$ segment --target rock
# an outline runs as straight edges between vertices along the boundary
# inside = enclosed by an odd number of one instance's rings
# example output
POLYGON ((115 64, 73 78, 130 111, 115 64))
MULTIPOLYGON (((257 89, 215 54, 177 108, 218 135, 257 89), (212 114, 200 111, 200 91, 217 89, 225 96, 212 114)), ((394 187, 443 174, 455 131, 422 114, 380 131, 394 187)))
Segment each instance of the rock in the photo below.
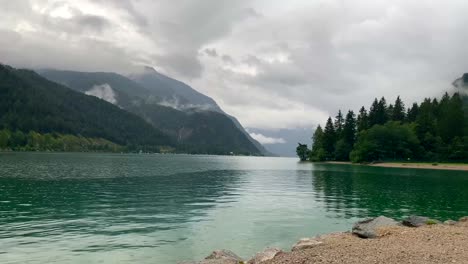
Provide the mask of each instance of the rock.
POLYGON ((304 238, 300 240, 294 245, 293 246, 291 250, 294 251, 295 251, 312 248, 317 246, 321 244, 323 244, 323 242, 318 240, 314 238, 304 238))
POLYGON ((382 216, 378 216, 380 217, 367 219, 356 223, 353 227, 352 229, 352 233, 362 238, 375 238, 379 236, 377 232, 379 228, 391 226, 395 226, 399 225, 399 223, 393 219, 382 216))
POLYGON ((237 264, 241 263, 243 264, 245 262, 231 259, 210 259, 208 260, 204 260, 200 262, 196 263, 199 264, 237 264))
POLYGON ((460 217, 459 222, 468 222, 468 216, 466 216, 461 218, 460 217))
POLYGON ((419 227, 425 225, 426 225, 426 223, 429 219, 428 217, 416 216, 412 215, 414 216, 410 216, 402 221, 402 224, 409 227, 419 227))
POLYGON ((442 223, 445 225, 455 225, 458 223, 455 221, 450 219, 445 221, 442 223))
POLYGON ((229 264, 233 263, 238 264, 239 262, 243 263, 243 259, 231 251, 227 250, 216 250, 211 253, 208 257, 206 257, 204 261, 200 262, 200 264, 229 264))
POLYGON ((256 254, 252 259, 247 262, 249 264, 259 264, 265 261, 270 260, 277 256, 277 255, 282 253, 283 252, 279 249, 275 248, 267 248, 267 249, 263 251, 256 254))
POLYGON ((409 216, 409 217, 403 220, 402 224, 409 227, 418 227, 426 225, 438 224, 440 222, 437 220, 431 219, 427 217, 417 216, 412 215, 414 216, 409 216))
POLYGON ((231 251, 227 250, 217 250, 215 251, 214 251, 202 261, 194 261, 180 262, 177 264, 235 264, 244 263, 242 258, 241 258, 237 255, 231 251))

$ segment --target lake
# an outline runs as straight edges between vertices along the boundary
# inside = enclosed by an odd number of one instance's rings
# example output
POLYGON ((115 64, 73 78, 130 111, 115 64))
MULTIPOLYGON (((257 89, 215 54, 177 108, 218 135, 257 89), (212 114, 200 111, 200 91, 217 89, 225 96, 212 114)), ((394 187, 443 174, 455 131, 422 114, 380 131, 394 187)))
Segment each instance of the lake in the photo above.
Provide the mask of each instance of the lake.
POLYGON ((357 219, 381 215, 399 218, 413 214, 426 215, 442 220, 455 219, 468 214, 468 172, 367 167, 347 165, 299 163, 296 159, 288 158, 204 156, 67 153, 0 153, 0 263, 175 263, 182 260, 198 260, 208 255, 213 249, 227 248, 246 258, 269 246, 287 249, 300 238, 328 232, 349 230, 357 219))

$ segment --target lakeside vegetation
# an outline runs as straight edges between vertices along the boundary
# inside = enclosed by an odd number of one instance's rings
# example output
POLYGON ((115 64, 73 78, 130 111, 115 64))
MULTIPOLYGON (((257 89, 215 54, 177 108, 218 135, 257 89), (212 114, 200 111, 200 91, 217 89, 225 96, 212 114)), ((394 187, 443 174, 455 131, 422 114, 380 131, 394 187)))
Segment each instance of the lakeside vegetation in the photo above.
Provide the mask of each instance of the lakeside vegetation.
POLYGON ((43 134, 32 131, 26 134, 20 131, 13 132, 9 130, 4 129, 0 131, 0 151, 53 151, 76 152, 121 152, 126 150, 125 147, 114 143, 108 140, 100 138, 88 138, 81 136, 59 134, 57 133, 47 133, 43 134))
POLYGON ((447 162, 454 162, 459 163, 468 162, 468 97, 457 93, 450 95, 446 92, 440 100, 427 98, 420 104, 414 103, 407 108, 399 96, 393 104, 388 105, 384 97, 374 100, 368 111, 363 105, 357 115, 350 109, 344 117, 340 109, 334 120, 329 117, 324 128, 319 125, 315 131, 313 138, 312 149, 308 149, 307 145, 300 143, 296 150, 299 157, 302 161, 349 161, 357 163, 369 162, 398 161, 447 162))

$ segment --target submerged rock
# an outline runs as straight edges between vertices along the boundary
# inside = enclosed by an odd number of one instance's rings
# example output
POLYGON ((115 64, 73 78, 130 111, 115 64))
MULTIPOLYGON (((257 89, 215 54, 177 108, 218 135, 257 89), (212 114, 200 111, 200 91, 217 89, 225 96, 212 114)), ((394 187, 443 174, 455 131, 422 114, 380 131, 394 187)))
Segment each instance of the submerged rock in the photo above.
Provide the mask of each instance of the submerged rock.
POLYGON ((275 248, 268 248, 263 251, 256 254, 252 259, 247 262, 249 264, 259 264, 268 260, 270 260, 277 256, 277 255, 282 253, 283 252, 279 249, 275 248))
POLYGON ((300 250, 312 248, 317 246, 321 244, 323 244, 323 242, 315 238, 304 238, 300 240, 292 247, 291 251, 295 251, 300 250))
POLYGON ((400 224, 399 223, 393 219, 385 217, 386 216, 380 216, 376 218, 372 218, 357 222, 353 227, 352 229, 352 233, 362 238, 375 238, 379 236, 378 233, 378 229, 384 227, 392 226, 396 226, 400 224))

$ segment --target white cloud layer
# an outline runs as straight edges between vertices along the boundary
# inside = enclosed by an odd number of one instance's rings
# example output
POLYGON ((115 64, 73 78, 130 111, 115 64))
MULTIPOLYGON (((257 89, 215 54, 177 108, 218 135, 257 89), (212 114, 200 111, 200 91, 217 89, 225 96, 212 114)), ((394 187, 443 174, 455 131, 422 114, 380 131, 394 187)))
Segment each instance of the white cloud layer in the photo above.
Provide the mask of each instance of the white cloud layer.
POLYGON ((280 138, 268 137, 262 134, 256 133, 249 133, 251 137, 258 141, 260 143, 265 145, 272 144, 284 144, 287 142, 282 138, 280 138))
POLYGON ((236 116, 244 126, 271 129, 308 127, 324 122, 328 115, 334 116, 338 110, 357 109, 362 105, 368 106, 375 97, 385 96, 391 102, 400 94, 407 104, 425 97, 438 96, 449 88, 452 81, 468 70, 466 53, 468 14, 468 2, 459 0, 436 1, 402 0, 361 0, 351 1, 329 0, 308 1, 304 0, 278 1, 255 0, 249 1, 208 0, 202 1, 188 0, 175 2, 168 0, 83 0, 79 1, 63 0, 0 0, 0 61, 18 67, 47 67, 76 70, 130 72, 138 65, 150 65, 165 73, 188 83, 198 90, 214 98, 227 112, 236 116))

